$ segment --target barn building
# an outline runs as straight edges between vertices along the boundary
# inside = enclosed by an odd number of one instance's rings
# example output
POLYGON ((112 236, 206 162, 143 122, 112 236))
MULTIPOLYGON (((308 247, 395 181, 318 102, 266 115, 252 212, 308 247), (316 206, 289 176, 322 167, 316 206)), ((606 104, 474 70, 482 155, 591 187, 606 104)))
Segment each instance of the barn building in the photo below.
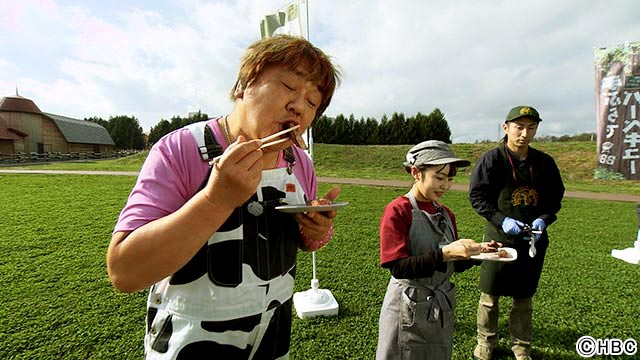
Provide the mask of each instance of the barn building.
POLYGON ((107 130, 100 125, 91 122, 43 112, 38 107, 32 100, 17 95, 0 98, 0 154, 25 154, 36 153, 40 154, 51 153, 77 154, 82 153, 101 154, 109 158, 113 152, 114 142, 107 130))

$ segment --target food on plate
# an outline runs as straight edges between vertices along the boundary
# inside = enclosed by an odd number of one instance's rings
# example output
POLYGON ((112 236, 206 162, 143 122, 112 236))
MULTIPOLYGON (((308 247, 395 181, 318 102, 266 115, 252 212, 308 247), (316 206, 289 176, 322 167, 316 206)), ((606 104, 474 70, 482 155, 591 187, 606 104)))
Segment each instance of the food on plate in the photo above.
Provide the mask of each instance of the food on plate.
POLYGON ((493 241, 489 242, 485 242, 481 243, 481 251, 478 255, 473 255, 469 258, 476 260, 487 261, 492 261, 509 262, 513 261, 517 259, 517 252, 515 249, 507 247, 503 247, 501 243, 493 241))
POLYGON ((493 240, 489 241, 491 242, 486 242, 482 243, 481 252, 485 257, 490 258, 509 258, 512 256, 506 250, 500 249, 502 246, 502 244, 493 240))
POLYGON ((489 241, 491 242, 485 242, 481 244, 481 252, 484 253, 493 253, 497 252, 500 247, 502 247, 502 244, 493 240, 489 241))
POLYGON ((504 259, 511 258, 511 256, 508 251, 501 249, 490 252, 486 252, 482 253, 483 258, 488 259, 498 259, 502 258, 504 259))
POLYGON ((498 258, 507 258, 509 257, 509 253, 507 251, 503 250, 499 250, 494 254, 496 254, 498 258))

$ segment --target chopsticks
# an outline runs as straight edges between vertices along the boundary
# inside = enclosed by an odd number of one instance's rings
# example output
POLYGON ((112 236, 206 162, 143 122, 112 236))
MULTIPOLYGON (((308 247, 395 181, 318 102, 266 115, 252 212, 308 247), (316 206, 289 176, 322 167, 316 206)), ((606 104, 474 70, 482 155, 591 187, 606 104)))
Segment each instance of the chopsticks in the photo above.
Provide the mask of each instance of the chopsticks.
MULTIPOLYGON (((266 137, 260 140, 264 143, 260 148, 261 149, 275 145, 283 143, 291 139, 290 138, 276 139, 283 135, 298 129, 301 125, 296 125, 289 128, 275 133, 266 137)), ((219 155, 209 161, 209 165, 215 165, 220 159, 223 155, 219 155)))
POLYGON ((287 138, 282 138, 284 139, 279 139, 262 145, 260 148, 261 149, 262 149, 275 145, 283 143, 291 139, 287 138))
POLYGON ((264 143, 263 144, 260 148, 261 149, 271 146, 279 144, 285 142, 289 140, 289 138, 277 139, 277 138, 281 136, 297 129, 301 126, 300 125, 296 125, 294 126, 289 128, 278 132, 268 136, 260 140, 264 143))
MULTIPOLYGON (((299 128, 301 125, 297 125, 270 135, 262 139, 262 146, 260 146, 260 150, 266 148, 270 146, 277 145, 290 140, 291 139, 287 137, 283 139, 278 139, 278 137, 291 132, 299 128)), ((209 161, 209 165, 214 166, 222 157, 222 155, 218 155, 209 161)))

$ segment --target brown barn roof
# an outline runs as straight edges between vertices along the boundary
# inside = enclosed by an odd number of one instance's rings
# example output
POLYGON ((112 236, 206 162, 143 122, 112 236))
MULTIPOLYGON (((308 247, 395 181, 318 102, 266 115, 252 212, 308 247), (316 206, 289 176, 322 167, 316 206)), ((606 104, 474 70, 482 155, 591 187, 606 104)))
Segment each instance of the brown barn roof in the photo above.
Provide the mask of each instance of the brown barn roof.
MULTIPOLYGON (((114 142, 107 130, 98 124, 49 113, 43 113, 35 104, 32 100, 17 95, 4 97, 0 99, 0 111, 11 112, 33 113, 42 115, 52 120, 61 132, 67 142, 72 143, 114 145, 114 142)), ((0 139, 4 139, 15 140, 29 135, 16 129, 6 127, 6 122, 0 120, 0 139)))
POLYGON ((12 96, 4 97, 0 99, 0 111, 22 112, 40 114, 42 113, 35 103, 31 100, 18 95, 16 96, 12 96))

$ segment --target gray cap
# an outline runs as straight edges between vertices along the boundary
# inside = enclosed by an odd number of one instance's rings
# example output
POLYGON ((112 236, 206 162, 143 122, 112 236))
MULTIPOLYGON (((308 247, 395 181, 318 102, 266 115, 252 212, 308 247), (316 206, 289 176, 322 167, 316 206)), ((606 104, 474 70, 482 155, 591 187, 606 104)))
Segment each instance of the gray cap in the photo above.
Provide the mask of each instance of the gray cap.
POLYGON ((439 165, 452 164, 457 167, 465 167, 470 165, 470 161, 454 157, 455 155, 447 143, 437 140, 429 140, 420 143, 412 147, 407 153, 406 158, 406 162, 403 163, 406 171, 410 173, 412 165, 413 166, 419 167, 423 165, 439 165))

